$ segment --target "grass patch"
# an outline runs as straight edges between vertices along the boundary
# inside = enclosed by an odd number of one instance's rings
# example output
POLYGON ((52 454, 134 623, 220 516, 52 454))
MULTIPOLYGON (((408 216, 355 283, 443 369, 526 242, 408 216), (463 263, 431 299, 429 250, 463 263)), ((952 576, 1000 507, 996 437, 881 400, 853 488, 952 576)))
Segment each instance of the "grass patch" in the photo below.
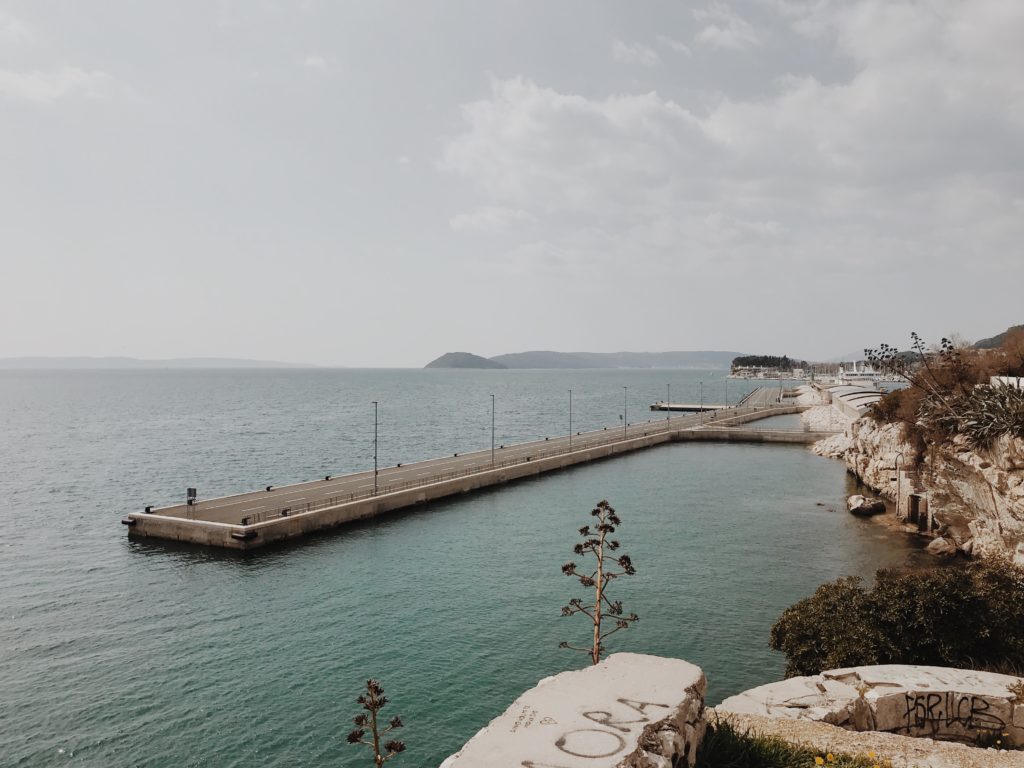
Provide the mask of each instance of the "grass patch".
POLYGON ((719 722, 709 727, 698 751, 696 768, 814 768, 819 765, 828 768, 890 768, 890 764, 872 755, 853 756, 823 752, 790 743, 779 737, 738 731, 728 722, 719 722))

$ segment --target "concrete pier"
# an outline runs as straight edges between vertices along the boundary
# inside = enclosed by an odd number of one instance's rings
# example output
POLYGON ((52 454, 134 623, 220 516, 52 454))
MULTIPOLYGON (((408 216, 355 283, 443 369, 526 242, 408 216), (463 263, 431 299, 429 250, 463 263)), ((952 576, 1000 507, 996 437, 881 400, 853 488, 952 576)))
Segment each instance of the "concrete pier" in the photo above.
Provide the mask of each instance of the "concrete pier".
POLYGON ((484 450, 381 469, 376 475, 371 471, 235 495, 130 514, 122 520, 131 536, 165 539, 236 549, 250 549, 434 500, 674 441, 711 441, 773 443, 809 443, 830 434, 797 430, 759 429, 742 426, 754 420, 805 410, 803 406, 770 404, 737 406, 725 411, 654 420, 497 448, 494 453, 484 450))
POLYGON ((650 411, 695 412, 708 412, 728 409, 731 406, 718 404, 690 404, 666 403, 662 401, 654 402, 650 407, 650 411))

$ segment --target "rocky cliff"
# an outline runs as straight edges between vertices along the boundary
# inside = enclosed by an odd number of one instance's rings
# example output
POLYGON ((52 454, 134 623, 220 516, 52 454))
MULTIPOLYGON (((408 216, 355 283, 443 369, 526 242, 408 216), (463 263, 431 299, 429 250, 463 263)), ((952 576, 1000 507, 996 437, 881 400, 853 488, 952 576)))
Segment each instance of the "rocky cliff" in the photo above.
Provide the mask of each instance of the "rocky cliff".
MULTIPOLYGON (((929 508, 939 527, 938 532, 967 553, 1012 553, 1018 561, 1024 562, 1024 440, 1003 436, 989 449, 972 450, 960 439, 954 440, 950 445, 930 445, 919 468, 917 480, 927 493, 929 508)), ((879 424, 869 418, 861 418, 851 423, 845 432, 845 458, 848 468, 864 483, 891 499, 895 499, 897 493, 896 466, 898 454, 902 454, 901 467, 912 471, 915 451, 903 436, 901 425, 879 424)), ((904 474, 900 480, 903 503, 914 476, 904 474)))

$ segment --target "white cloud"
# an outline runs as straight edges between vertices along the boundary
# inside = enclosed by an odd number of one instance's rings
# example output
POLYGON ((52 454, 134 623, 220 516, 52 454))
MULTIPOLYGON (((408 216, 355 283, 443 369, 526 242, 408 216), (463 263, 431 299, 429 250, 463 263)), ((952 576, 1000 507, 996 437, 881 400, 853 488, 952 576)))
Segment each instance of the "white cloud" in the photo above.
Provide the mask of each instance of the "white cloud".
POLYGON ((305 57, 302 63, 304 67, 323 71, 329 69, 329 64, 326 58, 320 55, 312 54, 305 57))
POLYGON ((660 35, 656 38, 660 44, 676 53, 684 54, 688 56, 692 55, 692 51, 688 45, 669 36, 660 35))
POLYGON ((107 73, 100 71, 89 71, 76 67, 64 66, 55 70, 46 72, 38 70, 25 72, 0 69, 0 94, 13 99, 29 101, 42 104, 49 104, 68 97, 100 98, 109 94, 113 80, 107 73))
POLYGON ((760 36, 748 21, 744 19, 723 2, 716 0, 707 8, 695 10, 693 15, 699 21, 707 23, 696 36, 696 42, 716 47, 740 50, 760 45, 762 41, 760 36))
POLYGON ((527 224, 533 221, 534 217, 522 210, 495 206, 486 206, 469 213, 463 213, 453 216, 449 222, 452 230, 459 232, 473 232, 500 233, 507 232, 515 226, 527 224))
POLYGON ((17 18, 0 9, 0 43, 11 45, 22 45, 29 44, 35 41, 35 36, 32 30, 28 25, 17 18))
POLYGON ((622 206, 643 203, 635 196, 638 189, 663 186, 676 163, 686 162, 702 132, 696 118, 676 104, 654 94, 615 96, 599 101, 544 88, 521 78, 492 82, 491 98, 466 105, 462 110, 468 129, 447 144, 440 167, 469 178, 500 205, 543 213, 585 211, 596 216, 617 211, 622 206))
POLYGON ((808 74, 779 76, 772 93, 740 98, 721 95, 708 107, 687 108, 654 92, 596 98, 561 92, 522 78, 492 81, 490 95, 463 108, 464 130, 446 144, 441 167, 468 180, 484 205, 526 212, 537 221, 509 252, 510 259, 529 253, 540 266, 629 259, 639 263, 750 264, 769 258, 776 265, 855 274, 874 268, 912 270, 960 263, 966 254, 983 254, 988 264, 1010 264, 1024 238, 1024 77, 1024 5, 987 0, 943 3, 940 9, 897 0, 864 0, 834 4, 808 3, 803 11, 787 5, 786 22, 797 26, 810 17, 822 43, 854 67, 844 82, 823 82, 808 74))
POLYGON ((658 65, 659 59, 657 52, 650 48, 642 45, 638 43, 630 44, 625 43, 619 40, 614 40, 612 46, 612 55, 614 60, 621 63, 637 64, 647 67, 653 67, 658 65))

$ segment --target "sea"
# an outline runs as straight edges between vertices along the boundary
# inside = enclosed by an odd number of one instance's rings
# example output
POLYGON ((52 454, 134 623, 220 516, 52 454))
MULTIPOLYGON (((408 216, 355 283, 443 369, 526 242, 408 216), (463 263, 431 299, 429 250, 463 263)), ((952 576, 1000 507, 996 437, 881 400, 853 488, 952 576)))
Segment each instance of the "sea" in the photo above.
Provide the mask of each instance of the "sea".
MULTIPOLYGON (((372 468, 375 443, 380 467, 490 447, 492 436, 499 445, 568 433, 578 431, 665 418, 648 407, 657 400, 733 403, 758 383, 727 379, 721 371, 657 370, 554 371, 271 369, 266 370, 0 371, 0 766, 365 766, 369 753, 345 742, 366 679, 380 679, 391 702, 383 713, 403 717, 407 751, 388 765, 436 766, 541 678, 587 664, 584 654, 558 648, 560 640, 585 645, 589 631, 582 616, 563 618, 559 609, 583 589, 561 571, 595 503, 606 498, 623 519, 617 535, 638 573, 615 582, 613 596, 641 620, 608 640, 609 649, 682 658, 702 666, 709 680, 708 703, 784 676, 785 658, 768 647, 770 627, 785 608, 839 575, 870 577, 880 567, 912 565, 923 557, 914 541, 844 511, 851 483, 841 462, 815 456, 804 446, 685 443, 663 446, 427 505, 264 550, 241 553, 130 539, 119 520, 129 512, 183 501, 189 485, 204 498, 372 468)), ((778 426, 799 426, 792 416, 776 417, 778 426)))

